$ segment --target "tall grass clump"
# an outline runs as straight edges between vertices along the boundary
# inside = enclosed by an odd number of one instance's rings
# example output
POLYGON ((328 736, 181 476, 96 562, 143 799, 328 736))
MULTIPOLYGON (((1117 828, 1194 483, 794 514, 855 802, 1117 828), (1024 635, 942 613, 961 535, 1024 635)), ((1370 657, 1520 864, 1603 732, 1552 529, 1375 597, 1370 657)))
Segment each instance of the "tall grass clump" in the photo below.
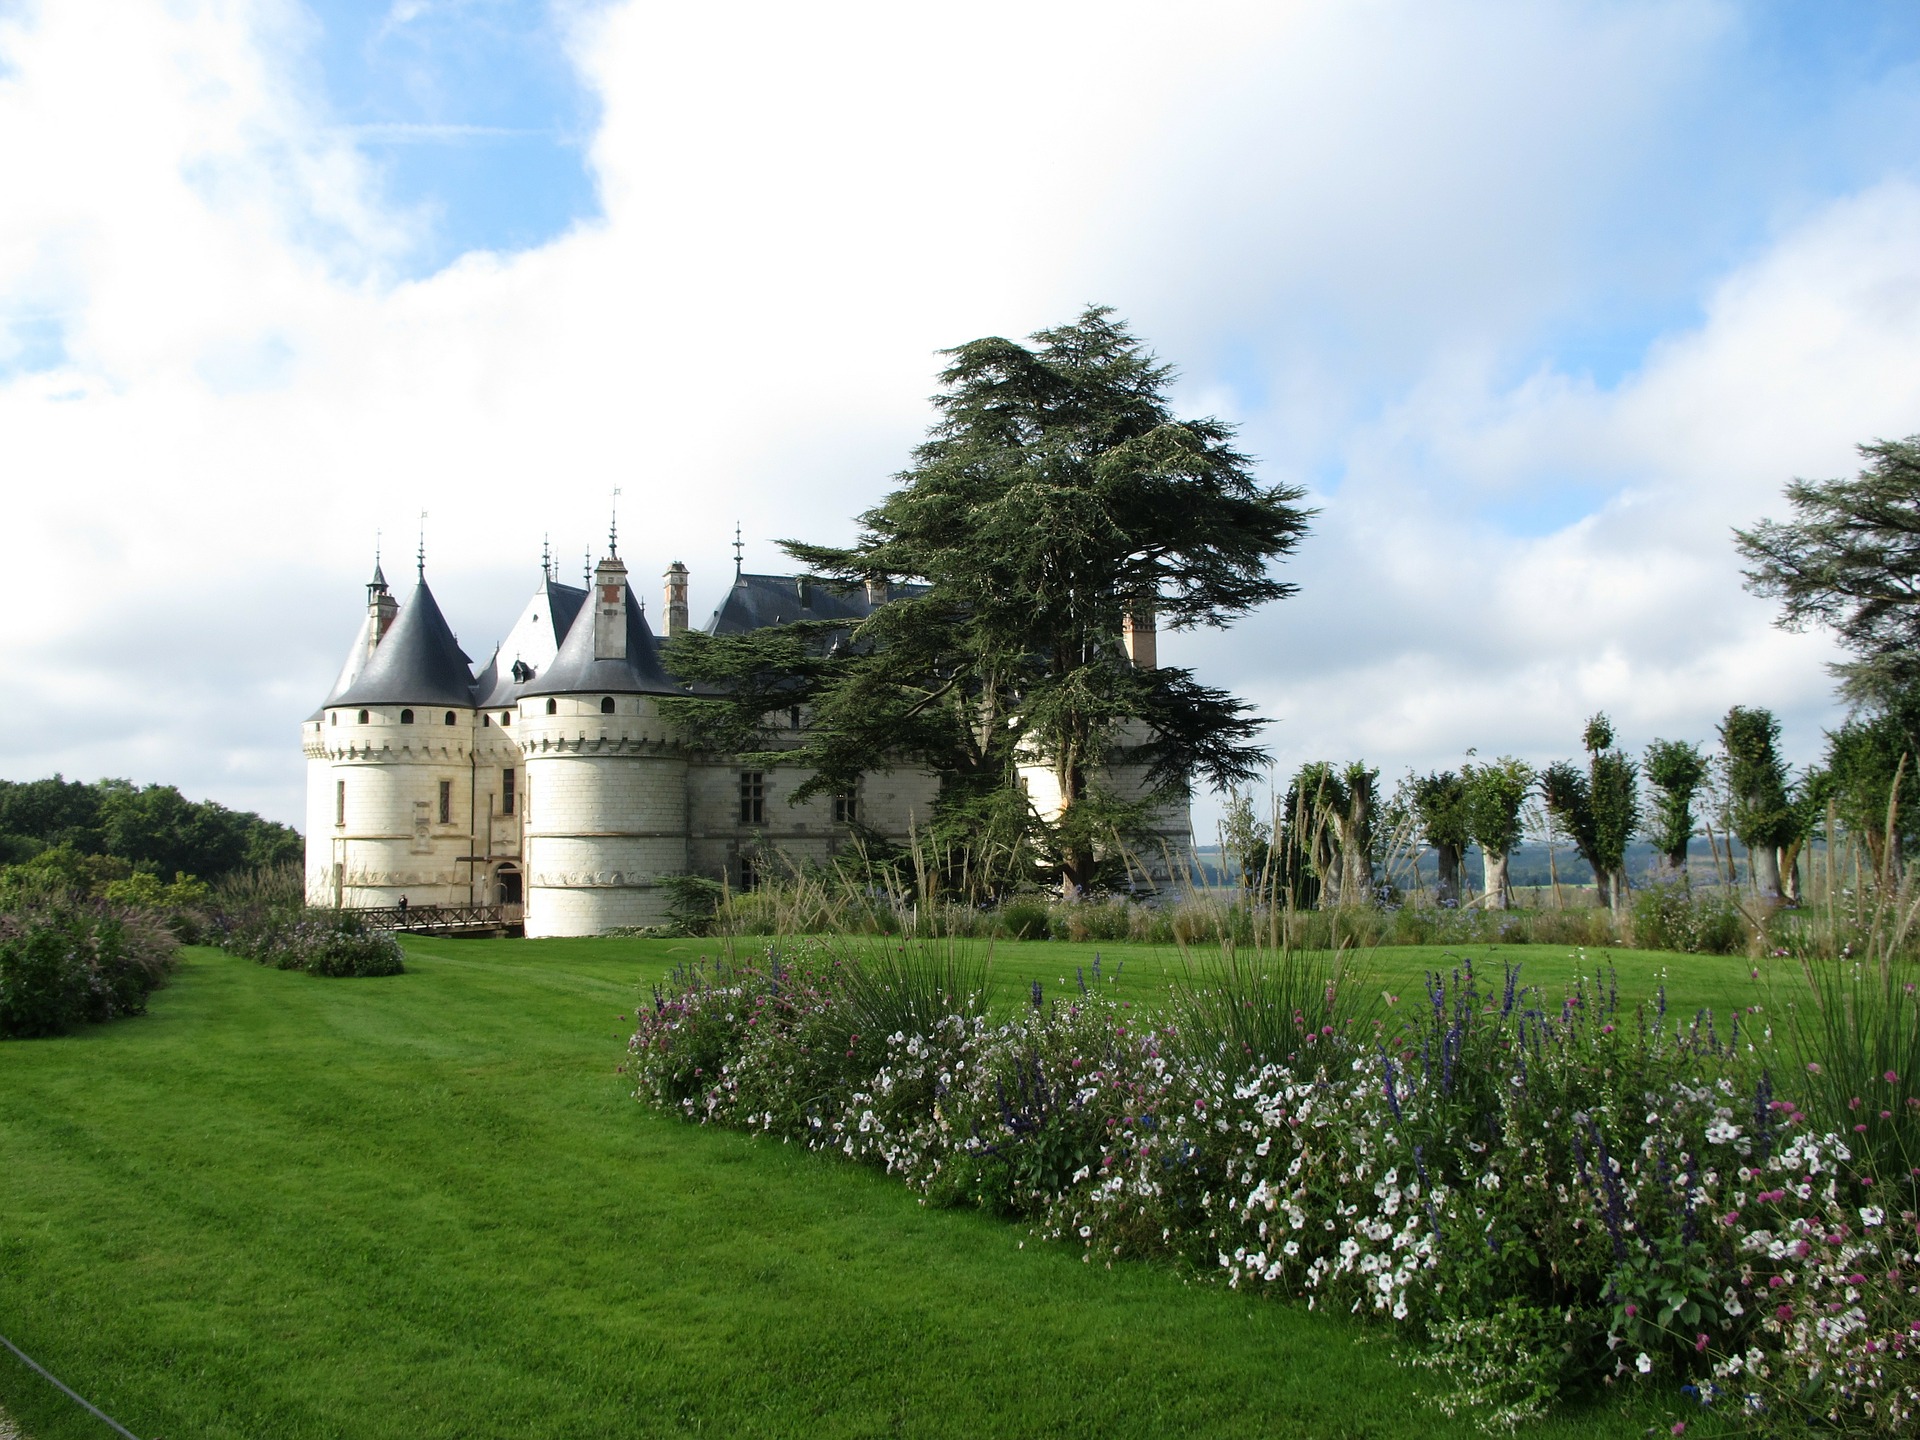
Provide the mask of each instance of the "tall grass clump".
POLYGON ((1368 974, 1350 952, 1237 946, 1228 940, 1213 951, 1196 952, 1190 947, 1182 947, 1183 966, 1171 992, 1175 1031, 1186 1050, 1206 1058, 1232 1057, 1236 1063, 1287 1063, 1336 1032, 1371 1019, 1377 1004, 1361 998, 1368 974))

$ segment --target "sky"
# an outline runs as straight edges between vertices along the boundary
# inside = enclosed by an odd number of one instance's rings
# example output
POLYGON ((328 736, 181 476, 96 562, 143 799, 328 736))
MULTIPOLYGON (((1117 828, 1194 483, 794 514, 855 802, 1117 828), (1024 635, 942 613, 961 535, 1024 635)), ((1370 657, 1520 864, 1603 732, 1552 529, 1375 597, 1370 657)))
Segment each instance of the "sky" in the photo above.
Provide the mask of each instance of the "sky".
MULTIPOLYGON (((0 0, 0 558, 20 603, 0 626, 0 778, 124 776, 297 822, 304 779, 297 725, 321 701, 355 633, 377 544, 397 580, 424 542, 427 577, 468 652, 482 664, 533 590, 548 537, 568 576, 600 547, 618 487, 622 552, 652 609, 667 564, 689 565, 696 618, 719 602, 740 525, 748 569, 783 569, 777 540, 848 541, 926 429, 939 349, 987 334, 1019 337, 1106 303, 1177 370, 1176 408, 1233 422, 1265 482, 1304 485, 1319 515, 1285 572, 1301 592, 1224 630, 1162 636, 1161 655, 1257 706, 1280 784, 1303 761, 1363 759, 1391 779, 1479 755, 1576 756, 1585 717, 1605 709, 1632 750, 1657 737, 1706 740, 1731 704, 1772 707, 1796 763, 1812 762, 1836 720, 1826 637, 1777 630, 1773 605, 1744 591, 1731 528, 1784 513, 1784 483, 1852 473, 1857 443, 1920 432, 1920 11, 1905 3, 1282 2, 665 5, 634 0, 0 0)), ((1218 799, 1200 796, 1195 828, 1210 837, 1218 799)))

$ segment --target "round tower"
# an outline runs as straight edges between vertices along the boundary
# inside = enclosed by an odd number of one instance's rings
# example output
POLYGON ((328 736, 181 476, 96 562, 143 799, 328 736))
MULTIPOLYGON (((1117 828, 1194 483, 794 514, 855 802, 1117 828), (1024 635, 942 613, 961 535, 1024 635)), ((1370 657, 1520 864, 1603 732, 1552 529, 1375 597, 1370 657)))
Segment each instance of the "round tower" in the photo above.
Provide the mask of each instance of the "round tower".
POLYGON ((369 614, 333 693, 304 727, 303 748, 309 761, 307 895, 309 904, 351 908, 394 905, 404 896, 413 904, 464 904, 479 899, 473 868, 477 775, 474 737, 477 720, 472 672, 425 581, 423 569, 406 604, 395 605, 377 568, 369 590, 369 614))
POLYGON ((592 588, 551 666, 522 689, 513 728, 524 758, 526 777, 522 837, 527 873, 525 932, 528 936, 584 936, 623 927, 661 924, 667 917, 661 877, 685 872, 687 865, 687 763, 684 751, 658 710, 659 699, 687 693, 666 675, 643 611, 628 585, 626 568, 612 548, 594 572, 592 588))

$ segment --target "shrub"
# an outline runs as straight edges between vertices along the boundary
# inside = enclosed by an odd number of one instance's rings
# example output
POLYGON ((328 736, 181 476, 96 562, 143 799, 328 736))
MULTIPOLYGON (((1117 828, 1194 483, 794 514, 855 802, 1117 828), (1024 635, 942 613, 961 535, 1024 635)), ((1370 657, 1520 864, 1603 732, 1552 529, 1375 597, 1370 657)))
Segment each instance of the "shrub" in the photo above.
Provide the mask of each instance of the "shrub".
POLYGON ((177 941, 148 915, 92 902, 59 899, 23 905, 0 915, 0 1038, 58 1035, 76 1026, 144 1013, 150 993, 163 985, 175 961, 177 941))
POLYGON ((1648 885, 1634 893, 1630 912, 1634 943, 1642 948, 1704 954, 1744 954, 1749 946, 1751 928, 1732 893, 1722 888, 1693 892, 1684 882, 1670 881, 1648 885))
POLYGON ((403 951, 391 933, 369 929, 355 911, 298 907, 285 904, 285 896, 268 893, 252 904, 228 910, 217 918, 214 928, 218 943, 230 952, 282 970, 296 970, 322 977, 374 977, 404 973, 403 951))
POLYGON ((1052 916, 1047 902, 1034 896, 1008 901, 999 908, 996 928, 1001 935, 1014 940, 1035 940, 1048 938, 1051 931, 1052 916))

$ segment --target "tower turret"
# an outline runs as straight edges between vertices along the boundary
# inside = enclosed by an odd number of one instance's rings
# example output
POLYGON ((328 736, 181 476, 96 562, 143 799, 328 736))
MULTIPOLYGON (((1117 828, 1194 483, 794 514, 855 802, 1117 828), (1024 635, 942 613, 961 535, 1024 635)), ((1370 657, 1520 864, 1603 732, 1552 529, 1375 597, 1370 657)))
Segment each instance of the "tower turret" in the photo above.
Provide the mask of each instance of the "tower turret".
POLYGON ((398 611, 398 605, 391 593, 377 556, 373 576, 367 584, 367 597, 368 617, 365 629, 365 655, 369 659, 391 626, 398 611))

